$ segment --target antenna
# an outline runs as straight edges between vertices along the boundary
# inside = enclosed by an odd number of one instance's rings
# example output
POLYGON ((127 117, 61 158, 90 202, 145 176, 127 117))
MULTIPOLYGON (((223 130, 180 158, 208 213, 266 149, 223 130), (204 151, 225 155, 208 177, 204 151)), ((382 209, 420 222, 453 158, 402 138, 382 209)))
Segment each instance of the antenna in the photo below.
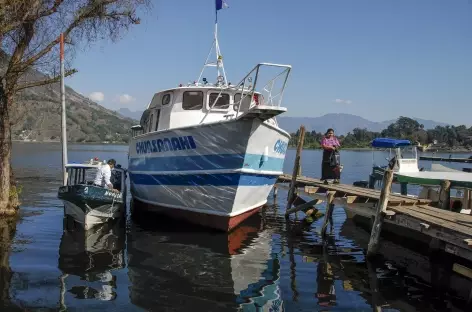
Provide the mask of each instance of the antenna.
POLYGON ((216 13, 215 22, 214 37, 212 45, 204 65, 197 80, 197 83, 200 83, 203 73, 206 67, 217 67, 217 78, 218 84, 224 85, 228 84, 227 83, 226 73, 224 68, 223 59, 218 41, 218 11, 224 8, 228 8, 228 5, 222 0, 216 0, 216 13), (215 51, 216 61, 210 61, 211 56, 213 51, 215 51))

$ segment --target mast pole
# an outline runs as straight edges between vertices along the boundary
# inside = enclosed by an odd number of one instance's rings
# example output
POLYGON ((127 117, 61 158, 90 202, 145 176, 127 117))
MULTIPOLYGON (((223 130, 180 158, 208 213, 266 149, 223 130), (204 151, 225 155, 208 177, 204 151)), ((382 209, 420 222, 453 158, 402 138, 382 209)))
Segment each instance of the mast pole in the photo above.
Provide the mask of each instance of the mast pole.
POLYGON ((227 82, 226 73, 224 68, 223 59, 221 55, 221 52, 218 41, 218 10, 216 10, 215 13, 215 18, 214 39, 212 45, 204 65, 202 69, 198 78, 197 83, 199 83, 202 78, 203 74, 204 71, 207 66, 216 66, 217 70, 217 76, 218 78, 221 74, 222 71, 224 81, 223 82, 224 86, 227 82), (215 50, 216 58, 216 62, 215 63, 211 62, 209 62, 209 60, 213 51, 214 48, 215 50))
POLYGON ((60 82, 61 88, 61 108, 62 112, 61 119, 61 125, 62 157, 62 161, 63 181, 63 185, 67 185, 67 176, 66 165, 68 161, 67 156, 67 143, 66 122, 66 118, 65 95, 65 90, 64 77, 65 73, 64 64, 64 36, 62 32, 60 35, 60 74, 61 78, 60 82))

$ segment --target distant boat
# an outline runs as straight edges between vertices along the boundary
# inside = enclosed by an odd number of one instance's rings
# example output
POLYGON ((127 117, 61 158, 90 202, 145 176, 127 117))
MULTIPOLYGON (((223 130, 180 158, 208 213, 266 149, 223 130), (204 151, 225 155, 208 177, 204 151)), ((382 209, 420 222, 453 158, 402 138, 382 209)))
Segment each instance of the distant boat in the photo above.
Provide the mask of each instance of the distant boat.
POLYGON ((62 200, 64 204, 64 214, 72 216, 75 220, 83 225, 86 230, 96 225, 121 216, 125 213, 126 191, 126 170, 124 169, 115 167, 112 171, 112 180, 115 189, 121 192, 116 193, 109 189, 93 185, 94 178, 98 168, 107 162, 92 161, 82 164, 69 164, 65 165, 68 175, 67 185, 59 187, 58 194, 58 198, 62 200))
POLYGON ((129 160, 130 186, 133 199, 144 204, 136 206, 136 210, 151 210, 220 230, 229 231, 249 216, 257 212, 267 201, 268 196, 282 170, 290 134, 278 126, 275 116, 284 113, 287 109, 280 106, 291 66, 287 65, 261 63, 256 66, 235 85, 227 81, 215 29, 216 62, 211 63, 207 61, 197 81, 156 93, 144 112, 139 125, 133 126, 129 149, 129 160), (218 75, 215 83, 210 83, 202 75, 206 66, 217 67, 218 75))
MULTIPOLYGON (((408 140, 402 140, 387 138, 377 138, 370 143, 372 147, 378 149, 388 149, 390 155, 388 161, 395 161, 394 166, 394 183, 402 184, 402 189, 401 193, 405 195, 438 201, 439 188, 443 180, 447 180, 451 182, 451 189, 456 189, 455 196, 451 196, 451 207, 457 202, 455 205, 462 207, 461 211, 466 214, 470 214, 471 208, 470 195, 472 188, 472 174, 436 164, 432 166, 431 170, 420 169, 418 165, 418 157, 416 147, 408 140), (422 187, 419 195, 409 195, 406 189, 408 185, 418 185, 422 187)), ((372 172, 369 177, 369 187, 374 188, 376 183, 383 179, 383 175, 387 166, 377 165, 374 162, 372 172)))

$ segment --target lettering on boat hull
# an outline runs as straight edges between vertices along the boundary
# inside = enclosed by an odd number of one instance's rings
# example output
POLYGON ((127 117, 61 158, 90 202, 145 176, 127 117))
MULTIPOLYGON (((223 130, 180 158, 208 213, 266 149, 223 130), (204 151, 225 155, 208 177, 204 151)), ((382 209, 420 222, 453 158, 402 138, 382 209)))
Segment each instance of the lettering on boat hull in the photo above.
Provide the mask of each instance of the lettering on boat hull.
POLYGON ((136 143, 136 154, 143 154, 158 153, 163 152, 185 150, 196 149, 197 147, 193 136, 183 136, 179 137, 174 137, 161 139, 141 141, 136 143))

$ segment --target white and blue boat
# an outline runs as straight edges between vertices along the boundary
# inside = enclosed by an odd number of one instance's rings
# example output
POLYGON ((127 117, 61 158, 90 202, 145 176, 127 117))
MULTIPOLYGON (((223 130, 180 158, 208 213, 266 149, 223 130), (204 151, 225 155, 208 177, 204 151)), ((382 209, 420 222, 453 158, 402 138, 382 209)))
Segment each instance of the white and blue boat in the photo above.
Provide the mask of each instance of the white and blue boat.
POLYGON ((131 193, 134 200, 143 203, 135 205, 136 212, 141 209, 157 211, 217 229, 228 231, 257 211, 266 203, 269 194, 282 170, 290 134, 278 126, 275 116, 284 113, 287 109, 281 106, 282 98, 291 66, 267 63, 259 63, 238 83, 233 85, 227 81, 217 37, 216 25, 213 45, 197 81, 156 93, 144 112, 139 125, 133 127, 129 150, 129 170, 131 193), (205 68, 210 66, 217 67, 217 78, 215 83, 210 83, 203 76, 205 68), (216 55, 216 62, 208 62, 214 50, 216 55))

